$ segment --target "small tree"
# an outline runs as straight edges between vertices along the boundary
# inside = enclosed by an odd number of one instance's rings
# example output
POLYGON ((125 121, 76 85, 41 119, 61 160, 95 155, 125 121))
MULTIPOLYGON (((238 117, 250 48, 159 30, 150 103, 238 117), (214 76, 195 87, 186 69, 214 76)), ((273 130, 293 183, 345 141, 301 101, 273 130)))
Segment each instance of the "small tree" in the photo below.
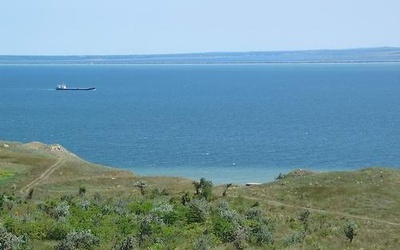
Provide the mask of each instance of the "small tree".
POLYGON ((204 178, 201 178, 199 182, 195 181, 192 183, 195 188, 196 194, 197 195, 204 198, 208 200, 211 198, 213 184, 212 181, 209 181, 204 178))
POLYGON ((81 196, 85 195, 86 191, 86 188, 84 187, 80 187, 79 190, 79 196, 81 196))
POLYGON ((28 195, 27 196, 28 201, 29 200, 33 198, 33 194, 34 190, 33 187, 31 190, 30 188, 28 195))
POLYGON ((190 201, 191 200, 190 197, 189 193, 187 192, 182 196, 181 201, 182 205, 186 206, 190 201))
POLYGON ((284 178, 284 175, 282 173, 278 173, 280 174, 274 179, 279 180, 280 180, 284 178))
POLYGON ((201 191, 201 189, 200 182, 194 181, 192 183, 195 189, 195 193, 196 195, 200 195, 201 191))
POLYGON ((136 182, 135 181, 134 186, 139 188, 142 195, 144 196, 146 192, 146 188, 147 186, 145 181, 140 180, 136 182))
POLYGON ((228 189, 232 186, 232 183, 230 183, 226 185, 225 190, 224 190, 222 195, 224 196, 222 197, 226 197, 228 189))

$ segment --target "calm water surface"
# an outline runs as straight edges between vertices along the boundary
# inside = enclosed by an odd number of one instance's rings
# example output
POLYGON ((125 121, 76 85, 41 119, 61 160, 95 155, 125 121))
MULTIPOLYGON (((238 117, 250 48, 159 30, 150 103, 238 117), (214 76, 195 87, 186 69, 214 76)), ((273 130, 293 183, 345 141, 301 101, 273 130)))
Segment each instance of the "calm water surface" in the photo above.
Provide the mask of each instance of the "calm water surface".
POLYGON ((174 175, 196 178, 205 177, 217 183, 233 182, 237 183, 270 181, 281 172, 285 173, 295 168, 306 168, 318 171, 333 170, 348 170, 371 166, 400 167, 400 64, 284 64, 278 65, 50 65, 0 66, 0 139, 14 141, 41 141, 47 143, 59 143, 89 161, 131 170, 142 175, 174 175), (56 84, 63 81, 70 86, 85 87, 95 86, 97 91, 54 91, 56 84))

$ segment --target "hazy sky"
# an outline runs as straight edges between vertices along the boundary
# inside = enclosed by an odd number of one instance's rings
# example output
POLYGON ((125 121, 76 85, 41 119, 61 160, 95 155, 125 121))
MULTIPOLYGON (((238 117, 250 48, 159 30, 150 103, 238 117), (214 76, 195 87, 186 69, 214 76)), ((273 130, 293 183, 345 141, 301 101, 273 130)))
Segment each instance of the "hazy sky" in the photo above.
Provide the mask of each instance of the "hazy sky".
POLYGON ((400 0, 35 0, 0 0, 0 55, 33 55, 144 54, 227 51, 258 51, 350 48, 388 46, 400 47, 400 0))

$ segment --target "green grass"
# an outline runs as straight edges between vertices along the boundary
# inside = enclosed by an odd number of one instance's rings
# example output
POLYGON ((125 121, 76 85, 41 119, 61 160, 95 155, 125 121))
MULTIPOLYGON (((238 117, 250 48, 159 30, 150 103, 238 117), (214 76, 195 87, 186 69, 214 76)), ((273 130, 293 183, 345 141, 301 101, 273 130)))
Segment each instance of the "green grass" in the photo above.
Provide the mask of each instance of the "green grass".
POLYGON ((15 175, 15 173, 7 171, 0 170, 0 186, 4 185, 13 179, 15 175))

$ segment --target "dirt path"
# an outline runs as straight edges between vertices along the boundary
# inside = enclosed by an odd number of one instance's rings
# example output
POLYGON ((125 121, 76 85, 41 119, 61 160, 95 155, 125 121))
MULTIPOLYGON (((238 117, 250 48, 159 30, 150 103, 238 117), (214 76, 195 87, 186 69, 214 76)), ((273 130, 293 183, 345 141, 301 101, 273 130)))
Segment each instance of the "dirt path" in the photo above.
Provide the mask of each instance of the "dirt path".
POLYGON ((288 207, 292 208, 308 210, 311 212, 340 216, 342 216, 348 218, 358 219, 380 223, 395 226, 400 226, 400 223, 392 222, 379 219, 372 218, 364 216, 360 216, 346 213, 339 212, 326 210, 322 209, 306 207, 302 206, 283 203, 278 201, 260 198, 246 197, 245 198, 247 199, 259 201, 261 200, 266 203, 271 205, 278 206, 288 207))
POLYGON ((37 185, 42 181, 49 177, 55 170, 63 164, 64 164, 66 160, 62 157, 60 157, 60 158, 37 178, 30 183, 23 187, 20 191, 21 194, 28 194, 31 189, 37 185))

